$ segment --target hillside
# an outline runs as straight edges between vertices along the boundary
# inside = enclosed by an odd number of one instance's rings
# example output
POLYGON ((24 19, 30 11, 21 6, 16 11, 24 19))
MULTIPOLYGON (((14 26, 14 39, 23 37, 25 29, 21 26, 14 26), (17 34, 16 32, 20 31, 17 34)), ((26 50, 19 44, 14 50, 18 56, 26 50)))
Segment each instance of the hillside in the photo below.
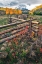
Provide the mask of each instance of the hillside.
POLYGON ((40 9, 39 9, 33 12, 35 13, 32 14, 38 15, 42 15, 42 8, 40 9))
POLYGON ((36 10, 38 13, 38 11, 42 12, 42 5, 38 5, 40 6, 36 6, 34 9, 30 10, 30 12, 28 13, 33 14, 36 10))

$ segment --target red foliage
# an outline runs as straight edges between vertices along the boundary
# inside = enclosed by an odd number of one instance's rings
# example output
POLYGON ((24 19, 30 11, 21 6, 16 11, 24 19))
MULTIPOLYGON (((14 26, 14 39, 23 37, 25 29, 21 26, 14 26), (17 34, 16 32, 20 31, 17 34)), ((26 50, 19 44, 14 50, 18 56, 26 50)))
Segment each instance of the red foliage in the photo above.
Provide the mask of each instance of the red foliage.
POLYGON ((14 38, 13 40, 17 46, 18 42, 17 38, 14 38))
POLYGON ((11 42, 11 40, 6 40, 9 42, 7 43, 11 42))
POLYGON ((30 27, 26 26, 26 30, 27 29, 30 27))
MULTIPOLYGON (((22 30, 15 35, 19 36, 17 35, 22 35, 26 33, 27 32, 29 27, 27 25, 24 30, 22 30)), ((17 45, 18 43, 18 42, 17 38, 14 38, 13 40, 17 45)), ((9 42, 11 42, 11 40, 6 40, 9 42)))
POLYGON ((14 51, 12 54, 12 55, 15 59, 16 54, 14 51))
POLYGON ((28 26, 26 26, 24 30, 20 31, 18 34, 20 35, 25 34, 28 30, 28 26))
POLYGON ((42 48, 40 48, 40 53, 42 53, 42 48))

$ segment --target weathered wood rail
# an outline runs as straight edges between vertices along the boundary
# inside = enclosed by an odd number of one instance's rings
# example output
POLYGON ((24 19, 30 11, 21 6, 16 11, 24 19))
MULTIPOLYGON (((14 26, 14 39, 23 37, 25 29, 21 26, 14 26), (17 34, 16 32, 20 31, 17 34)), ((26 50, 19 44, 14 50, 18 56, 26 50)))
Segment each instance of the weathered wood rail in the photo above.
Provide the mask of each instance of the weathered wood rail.
MULTIPOLYGON (((21 20, 21 22, 19 22, 13 23, 1 26, 0 25, 0 29, 5 28, 11 26, 18 25, 19 24, 23 24, 23 23, 32 21, 33 24, 35 23, 38 24, 38 22, 33 22, 33 20, 37 20, 36 19, 30 20, 22 20, 20 19, 19 21, 21 20)), ((16 19, 16 21, 17 21, 17 20, 16 19)))
POLYGON ((0 32, 0 36, 1 35, 5 33, 11 32, 11 31, 20 29, 26 26, 27 26, 26 24, 25 26, 17 27, 16 27, 9 29, 5 30, 0 32))
MULTIPOLYGON (((16 21, 18 20, 18 21, 21 21, 21 22, 15 22, 15 23, 7 24, 7 25, 0 26, 0 29, 2 29, 8 27, 17 25, 17 27, 11 28, 0 32, 0 36, 2 36, 3 34, 5 35, 6 33, 10 33, 11 32, 11 35, 8 37, 0 39, 0 44, 4 43, 5 41, 10 40, 18 36, 20 36, 19 32, 20 32, 26 29, 25 28, 27 26, 29 27, 29 30, 31 30, 32 27, 31 25, 33 25, 33 24, 39 24, 39 22, 36 21, 35 23, 34 20, 36 20, 36 19, 32 19, 32 20, 23 20, 23 19, 14 18, 16 19, 16 21), (25 24, 24 24, 25 23, 25 24), (31 26, 31 27, 30 27, 31 26), (12 33, 13 32, 13 33, 12 33)), ((33 29, 34 29, 35 32, 35 29, 38 29, 38 27, 35 26, 34 27, 33 29), (34 28, 36 28, 34 29, 34 28)), ((30 32, 29 32, 30 33, 30 32)))

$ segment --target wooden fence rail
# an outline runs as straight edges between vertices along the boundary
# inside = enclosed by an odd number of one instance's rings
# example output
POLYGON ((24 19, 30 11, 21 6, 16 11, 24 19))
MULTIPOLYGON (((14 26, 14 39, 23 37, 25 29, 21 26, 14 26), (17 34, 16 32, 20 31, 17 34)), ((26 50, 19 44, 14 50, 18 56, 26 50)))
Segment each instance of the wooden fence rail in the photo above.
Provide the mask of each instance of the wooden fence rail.
MULTIPOLYGON (((0 36, 4 34, 9 32, 9 33, 16 30, 18 31, 14 32, 12 33, 14 34, 10 33, 12 34, 8 37, 0 39, 0 44, 4 43, 5 41, 10 40, 16 37, 17 37, 17 32, 18 34, 19 37, 20 35, 18 32, 20 32, 25 29, 26 26, 30 27, 29 28, 33 28, 29 26, 31 25, 29 24, 32 22, 31 26, 32 24, 39 24, 39 22, 35 22, 33 21, 37 19, 28 20, 16 19, 16 22, 18 20, 22 22, 17 22, 5 25, 1 26, 0 25, 0 29, 1 29, 12 26, 19 25, 20 25, 20 27, 16 26, 18 27, 11 28, 0 32, 0 36), (25 23, 27 24, 24 24, 25 23), (24 25, 21 25, 22 24, 24 25)), ((35 27, 34 25, 35 30, 37 28, 38 30, 38 27, 35 27)))

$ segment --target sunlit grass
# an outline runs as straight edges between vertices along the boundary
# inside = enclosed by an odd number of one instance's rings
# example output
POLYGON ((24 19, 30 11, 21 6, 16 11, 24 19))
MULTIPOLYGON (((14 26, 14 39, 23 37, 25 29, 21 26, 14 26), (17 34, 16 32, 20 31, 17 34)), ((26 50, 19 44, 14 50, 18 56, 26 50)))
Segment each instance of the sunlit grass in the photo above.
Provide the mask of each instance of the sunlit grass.
POLYGON ((8 19, 6 18, 2 18, 4 19, 0 19, 0 25, 4 25, 8 24, 8 20, 7 22, 8 19))

